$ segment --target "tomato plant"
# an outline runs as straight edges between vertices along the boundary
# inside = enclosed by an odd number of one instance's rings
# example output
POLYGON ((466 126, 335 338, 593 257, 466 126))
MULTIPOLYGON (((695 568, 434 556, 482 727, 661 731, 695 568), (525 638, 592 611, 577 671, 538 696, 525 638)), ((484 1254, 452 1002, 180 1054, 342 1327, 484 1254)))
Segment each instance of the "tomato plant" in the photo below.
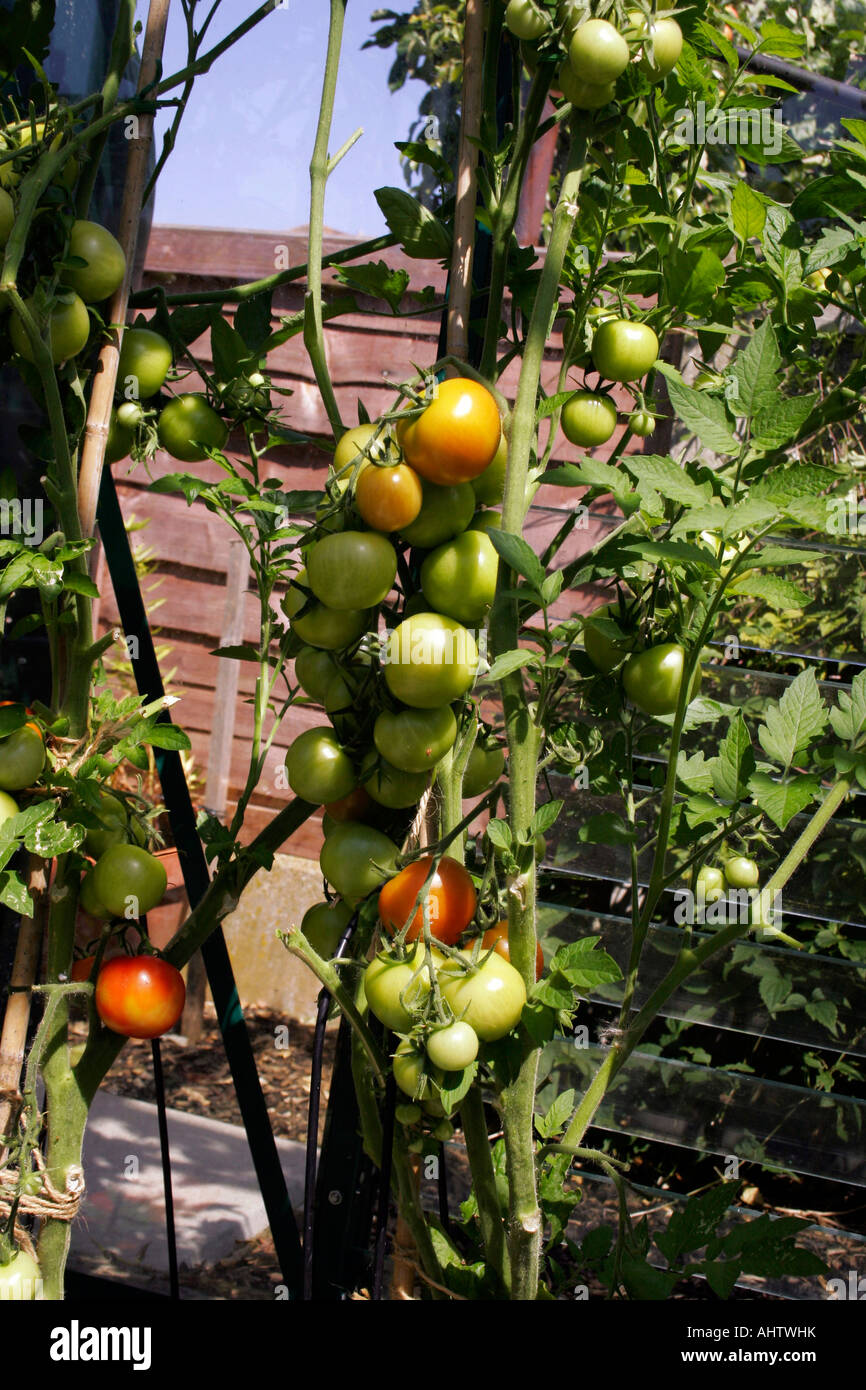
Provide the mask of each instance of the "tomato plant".
MULTIPOLYGON (((481 944, 484 951, 492 949, 504 959, 510 963, 510 952, 508 934, 508 920, 501 920, 496 926, 490 928, 483 934, 481 944)), ((540 942, 536 946, 536 980, 540 979, 544 969, 544 957, 540 942)))
MULTIPOLYGON (((670 715, 676 710, 682 681, 685 659, 685 649, 678 643, 666 643, 653 647, 629 657, 623 669, 623 685, 630 700, 645 713, 652 715, 670 715)), ((698 666, 692 681, 690 700, 697 694, 701 680, 701 670, 698 666)))
POLYGON ((419 773, 432 769, 452 746, 457 735, 457 721, 449 704, 438 708, 424 709, 407 708, 393 712, 385 709, 377 718, 374 728, 374 741, 379 753, 396 767, 408 772, 419 773))
POLYGON ((639 68, 654 82, 662 81, 673 69, 681 56, 683 44, 683 34, 677 21, 671 17, 665 17, 647 25, 646 20, 638 13, 640 21, 639 33, 643 41, 639 68))
POLYGON ((45 761, 45 747, 42 735, 35 725, 25 724, 0 741, 0 789, 8 792, 21 790, 32 785, 41 774, 45 761))
POLYGON ((568 48, 568 61, 578 78, 587 83, 602 85, 613 82, 625 69, 629 60, 629 51, 626 41, 613 25, 605 19, 590 18, 576 28, 570 40, 568 48))
POLYGON ((118 368, 118 385, 125 395, 130 388, 134 398, 147 399, 153 396, 162 388, 172 364, 172 354, 171 345, 162 335, 148 328, 134 327, 126 329, 122 337, 118 368))
MULTIPOLYGON (((60 290, 47 318, 47 339, 52 359, 57 364, 77 356, 86 346, 90 333, 90 318, 84 301, 75 292, 60 290)), ((33 351, 22 320, 16 313, 10 317, 9 329, 12 343, 16 351, 27 361, 34 362, 33 351)), ((38 317, 38 311, 34 300, 30 299, 24 303, 27 310, 38 317)))
POLYGON ((39 1295, 41 1286, 41 1274, 38 1262, 24 1249, 19 1248, 6 1263, 0 1264, 0 1301, 23 1301, 36 1300, 39 1295))
POLYGON ((471 1064, 477 1056, 479 1047, 478 1033, 466 1022, 459 1019, 430 1033, 426 1042, 426 1053, 433 1066, 445 1071, 462 1070, 471 1064))
POLYGON ((372 750, 362 767, 363 786, 372 799, 381 805, 393 809, 399 809, 417 805, 428 784, 429 779, 427 772, 409 772, 396 766, 372 750))
POLYGON ((467 624, 479 623, 485 618, 495 597, 499 561, 497 552, 484 531, 471 528, 431 552, 421 566, 421 583, 423 592, 433 611, 467 624))
POLYGON ((587 655, 598 670, 606 674, 615 668, 634 647, 637 636, 632 634, 621 637, 611 637, 598 626, 598 620, 612 620, 620 626, 620 612, 618 604, 609 604, 595 611, 583 628, 584 645, 587 655))
POLYGON ((174 397, 161 411, 158 422, 158 433, 160 445, 173 457, 184 462, 199 462, 206 460, 208 448, 220 450, 224 447, 228 437, 228 430, 224 422, 202 394, 186 393, 174 397))
POLYGON ((95 222, 81 219, 75 221, 71 230, 67 256, 84 261, 85 265, 71 265, 61 271, 61 281, 77 293, 85 303, 97 303, 106 299, 115 292, 122 282, 126 271, 126 258, 118 241, 107 229, 95 222))
POLYGON ((323 704, 329 683, 338 672, 337 664, 329 651, 306 645, 295 656, 295 677, 306 695, 317 703, 323 704))
POLYGON ((160 1036, 170 1031, 180 1019, 185 1001, 185 985, 181 972, 168 962, 155 955, 116 956, 104 963, 97 977, 94 996, 96 1009, 103 1022, 113 1031, 128 1037, 147 1039, 160 1036))
POLYGON ((348 795, 355 787, 358 779, 354 765, 342 748, 331 730, 318 728, 305 731, 296 738, 287 751, 285 761, 289 784, 295 794, 316 805, 336 801, 348 795))
POLYGON ((617 421, 616 406, 608 395, 578 390, 563 406, 561 420, 563 433, 570 442, 579 446, 592 447, 606 442, 613 434, 617 421))
POLYGON ((363 976, 365 996, 371 1011, 386 1027, 397 1033, 406 1033, 412 1028, 416 1013, 430 992, 431 985, 429 973, 425 964, 425 951, 419 946, 405 958, 396 957, 387 951, 380 952, 367 966, 363 976))
MULTIPOLYGON (((434 872, 427 891, 427 912, 432 936, 444 944, 453 945, 467 928, 475 912, 477 897, 472 878, 463 866, 451 858, 443 857, 434 872)), ((423 931, 425 910, 423 900, 416 910, 415 903, 433 864, 432 858, 425 856, 406 866, 380 890, 378 902, 380 919, 391 935, 400 932, 409 923, 406 941, 416 940, 423 931)))
MULTIPOLYGON (((514 1028, 519 1020, 526 1002, 526 990, 522 977, 508 961, 494 951, 475 968, 463 971, 457 964, 444 966, 439 973, 442 984, 442 993, 455 1015, 469 1024, 481 1040, 491 1042, 502 1038, 514 1028)), ((462 952, 468 958, 469 952, 462 952)))
POLYGON ((614 319, 603 322, 597 329, 593 339, 591 352, 594 365, 602 377, 611 381, 628 382, 644 377, 656 361, 659 347, 657 335, 648 324, 622 319, 614 319))
POLYGON ((94 868, 92 885, 95 896, 113 916, 125 916, 129 907, 134 917, 144 915, 161 901, 167 887, 167 873, 160 860, 139 845, 119 844, 110 847, 100 856, 94 868))
POLYGON ((474 681, 478 664, 478 649, 471 632, 453 619, 439 614, 420 612, 404 620, 391 634, 384 653, 386 683, 392 694, 406 705, 424 709, 434 709, 457 699, 469 689, 474 681))
POLYGON ((355 501, 357 509, 362 518, 373 530, 387 533, 401 531, 415 520, 420 513, 423 497, 421 481, 417 474, 404 463, 388 467, 371 466, 364 469, 356 482, 355 501))
POLYGON ((757 861, 744 856, 733 856, 724 863, 724 876, 727 882, 732 888, 739 889, 756 888, 761 878, 757 861))
POLYGON ((324 877, 341 896, 353 904, 381 886, 384 879, 395 873, 398 848, 390 838, 375 828, 356 822, 344 822, 336 825, 326 840, 320 855, 320 864, 324 877))
POLYGON ((402 447, 406 460, 421 476, 438 485, 454 485, 479 476, 492 462, 499 447, 502 433, 499 411, 495 400, 486 388, 471 379, 451 378, 434 386, 434 398, 418 418, 406 424, 402 433, 402 447))
POLYGON ((653 434, 658 423, 654 415, 645 410, 637 410, 628 416, 628 425, 632 433, 642 438, 648 437, 653 434))
POLYGON ((344 611, 370 608, 379 604, 389 592, 396 576, 397 560, 394 548, 386 538, 376 532, 347 531, 328 535, 314 545, 308 553, 306 568, 309 586, 315 596, 329 608, 344 611))

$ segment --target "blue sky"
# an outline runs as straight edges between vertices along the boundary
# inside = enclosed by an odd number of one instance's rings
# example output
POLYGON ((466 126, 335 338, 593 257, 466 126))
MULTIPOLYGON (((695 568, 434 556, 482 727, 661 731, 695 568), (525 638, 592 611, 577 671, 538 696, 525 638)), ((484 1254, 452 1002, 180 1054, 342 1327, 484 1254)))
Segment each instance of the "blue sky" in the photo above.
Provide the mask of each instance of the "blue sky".
MULTIPOLYGON (((174 150, 158 182, 154 216, 157 223, 283 232, 308 222, 309 202, 308 166, 314 140, 326 46, 329 9, 328 0, 287 0, 286 7, 270 15, 197 80, 174 150)), ((331 141, 332 153, 361 125, 365 133, 329 179, 325 212, 326 226, 348 233, 369 236, 386 230, 372 190, 383 185, 405 186, 394 141, 406 139, 425 87, 411 81, 398 94, 389 93, 386 81, 394 50, 360 49, 376 27, 369 22, 376 0, 349 0, 331 141)), ((171 6, 164 61, 166 75, 183 67, 186 54, 185 27, 180 4, 171 6)), ((255 0, 224 0, 208 33, 207 48, 255 10, 255 0)), ((159 147, 171 113, 158 114, 156 133, 159 147)))

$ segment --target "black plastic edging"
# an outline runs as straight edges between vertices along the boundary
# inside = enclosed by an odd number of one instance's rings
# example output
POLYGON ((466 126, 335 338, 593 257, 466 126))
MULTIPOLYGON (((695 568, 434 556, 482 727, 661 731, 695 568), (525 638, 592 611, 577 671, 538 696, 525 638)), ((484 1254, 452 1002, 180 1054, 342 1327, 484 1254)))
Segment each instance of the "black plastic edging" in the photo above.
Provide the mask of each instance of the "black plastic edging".
MULTIPOLYGON (((218 926, 204 943, 202 953, 240 1109, 279 1264, 291 1299, 301 1298, 303 1278, 301 1244, 229 958, 222 927, 218 926)), ((138 655, 132 664, 139 693, 150 702, 165 694, 129 541, 110 468, 103 468, 97 515, 99 529, 123 630, 138 639, 138 655)), ((190 904, 193 908, 201 899, 210 882, 206 859, 195 825, 195 815, 178 750, 154 749, 157 768, 190 904)), ((160 715, 160 722, 172 723, 167 710, 160 715)))

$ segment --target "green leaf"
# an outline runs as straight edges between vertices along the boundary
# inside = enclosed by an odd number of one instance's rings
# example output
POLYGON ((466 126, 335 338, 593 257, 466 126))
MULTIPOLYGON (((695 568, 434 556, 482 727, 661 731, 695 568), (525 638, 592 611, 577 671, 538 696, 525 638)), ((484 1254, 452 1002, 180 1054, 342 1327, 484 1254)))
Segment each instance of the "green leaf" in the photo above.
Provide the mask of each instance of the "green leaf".
POLYGON ((743 246, 751 239, 761 237, 766 219, 766 203, 763 197, 758 193, 744 180, 738 180, 735 185, 731 200, 731 210, 735 233, 743 246))
POLYGON ((635 831, 622 817, 611 811, 600 813, 589 818, 578 830, 578 840, 582 843, 599 843, 615 845, 630 845, 635 839, 635 831))
POLYGON ((491 843, 500 849, 509 849, 513 841, 510 825, 504 819, 491 819, 488 823, 486 833, 491 843))
POLYGON ((838 694, 838 706, 830 709, 829 716, 832 727, 838 738, 847 744, 854 745, 862 741, 866 733, 866 671, 861 671, 853 679, 850 693, 841 689, 838 694))
POLYGON ((690 1197, 682 1209, 673 1212, 664 1231, 655 1235, 656 1244, 670 1264, 675 1264, 685 1254, 702 1249, 715 1234, 720 1223, 726 1215, 739 1188, 739 1182, 722 1182, 703 1193, 690 1197))
POLYGON ((235 331, 239 334, 250 354, 258 354, 263 348, 271 334, 272 300, 272 291, 263 291, 237 304, 234 315, 233 324, 235 331))
POLYGON ((73 571, 64 571, 63 586, 65 590, 93 598, 99 598, 99 589, 95 582, 86 575, 73 571))
POLYGON ((717 795, 727 802, 734 802, 743 798, 747 791, 749 779, 755 769, 755 761, 748 729, 742 715, 739 711, 730 723, 726 734, 720 745, 718 756, 710 761, 713 787, 717 795))
POLYGON ((623 474, 616 468, 598 460, 585 458, 579 466, 569 464, 544 472, 542 482, 565 486, 583 486, 613 493, 623 486, 624 481, 623 474))
POLYGON ((712 495, 712 485, 708 482, 700 484, 694 482, 686 471, 667 457, 655 455, 625 456, 623 463, 642 488, 648 487, 680 505, 695 506, 707 503, 712 495))
POLYGON ((820 778, 809 774, 803 774, 794 779, 778 782, 765 773, 756 771, 749 780, 749 789, 758 806, 779 828, 784 829, 793 816, 798 814, 817 797, 820 791, 820 778))
POLYGON ((550 974, 563 976, 580 993, 587 993, 601 985, 622 979, 622 973, 616 961, 600 948, 600 939, 594 936, 581 938, 558 949, 550 964, 550 974))
POLYGON ((78 848, 86 837, 83 825, 71 824, 51 820, 41 822, 29 830, 24 838, 25 847, 32 853, 48 859, 78 848))
POLYGON ((335 268, 335 276, 341 283, 373 298, 385 301, 389 306, 394 314, 399 313, 403 298, 410 282, 409 273, 404 269, 390 267, 383 261, 357 266, 335 268))
POLYGON ((141 742, 157 748, 172 750, 190 750, 191 744, 188 736, 182 729, 175 725, 167 722, 158 722, 140 733, 141 742))
POLYGON ((546 834, 551 828, 561 813, 564 804, 563 800, 552 800, 538 806, 530 824, 530 835, 546 834))
POLYGON ((795 760, 826 727, 828 718, 827 710, 820 696, 814 671, 809 669, 800 673, 789 686, 779 702, 768 705, 765 714, 765 722, 759 727, 758 736, 762 747, 769 757, 788 768, 795 760))
POLYGON ((542 1138, 548 1139, 556 1136, 562 1132, 569 1119, 575 1103, 575 1092, 572 1088, 559 1094, 547 1111, 544 1116, 536 1116, 535 1122, 537 1131, 542 1138))
POLYGON ((504 653, 495 659, 488 674, 488 680, 497 681, 524 667, 538 667, 540 663, 539 654, 525 649, 514 649, 504 653))
POLYGON ((0 902, 20 916, 31 916, 33 912, 33 902, 24 883, 18 874, 12 871, 1 871, 0 876, 0 902))
POLYGON ((259 665, 261 658, 260 652, 254 645, 250 644, 232 645, 217 648, 211 651, 210 655, 231 659, 254 662, 259 665))
POLYGON ((807 1002, 805 1006, 805 1012, 808 1016, 835 1036, 838 1025, 838 1011, 837 1006, 832 1000, 814 999, 807 1002))
POLYGON ((768 316, 754 334, 744 350, 738 354, 726 372, 727 381, 733 384, 733 389, 726 393, 732 411, 739 416, 752 417, 765 408, 771 408, 778 404, 778 389, 777 374, 782 361, 771 320, 768 316))
POLYGON ((671 403, 678 417, 698 438, 705 447, 720 455, 734 455, 741 446, 733 431, 732 423, 723 403, 719 398, 709 393, 695 389, 666 373, 668 391, 671 403))
POLYGON ((412 258, 439 260, 447 258, 451 252, 451 237, 443 224, 419 202, 403 189, 384 187, 374 191, 374 195, 390 231, 398 238, 408 256, 412 258))
POLYGON ((492 530, 488 534, 491 541, 500 556, 511 569, 525 578, 539 591, 544 582, 546 572, 536 554, 523 538, 507 532, 492 530))
POLYGON ((570 400, 576 392, 570 390, 556 393, 542 400, 538 406, 536 412, 536 420, 539 421, 550 416, 563 406, 566 402, 570 400))
POLYGON ((789 581, 774 576, 755 573, 747 573, 736 583, 736 594, 761 598, 769 607, 781 612, 802 609, 810 602, 812 596, 789 581))
POLYGON ((771 448, 779 448, 798 437, 801 427, 819 398, 816 393, 795 397, 786 397, 777 400, 773 406, 760 410, 755 416, 753 426, 753 443, 760 447, 771 448))

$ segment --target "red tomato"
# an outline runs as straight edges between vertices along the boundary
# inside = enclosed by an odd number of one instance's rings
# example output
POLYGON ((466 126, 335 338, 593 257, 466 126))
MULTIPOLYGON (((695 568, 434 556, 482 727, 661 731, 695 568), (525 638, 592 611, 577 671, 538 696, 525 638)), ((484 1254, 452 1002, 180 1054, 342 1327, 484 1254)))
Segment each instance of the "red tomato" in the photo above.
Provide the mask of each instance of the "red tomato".
POLYGON ((421 415, 401 428, 399 433, 405 458, 418 474, 439 485, 452 485, 479 476, 491 463, 499 447, 501 436, 501 422, 496 401, 487 389, 471 379, 453 378, 438 384, 434 399, 421 415))
POLYGON ((181 973, 173 965, 157 956, 147 955, 133 957, 117 956, 103 964, 96 981, 95 1002, 100 1018, 111 1030, 124 1036, 145 1039, 159 1036, 169 1031, 180 1019, 185 999, 185 986, 181 973))
MULTIPOLYGON (((510 963, 510 952, 508 935, 509 923, 506 919, 486 931, 482 938, 482 947, 485 952, 493 947, 496 953, 501 956, 510 963)), ((536 981, 540 978, 544 968, 544 958, 541 946, 537 943, 536 954, 536 981)))
MULTIPOLYGON (((455 944, 474 916, 477 898, 470 874, 455 860, 446 857, 441 860, 429 886, 429 922, 432 936, 446 945, 455 944)), ((385 927, 392 935, 402 930, 412 911, 418 894, 426 879, 433 860, 428 856, 411 863, 381 889, 379 896, 379 915, 385 927)), ((412 941, 423 933, 423 908, 420 904, 415 912, 406 940, 412 941)))

